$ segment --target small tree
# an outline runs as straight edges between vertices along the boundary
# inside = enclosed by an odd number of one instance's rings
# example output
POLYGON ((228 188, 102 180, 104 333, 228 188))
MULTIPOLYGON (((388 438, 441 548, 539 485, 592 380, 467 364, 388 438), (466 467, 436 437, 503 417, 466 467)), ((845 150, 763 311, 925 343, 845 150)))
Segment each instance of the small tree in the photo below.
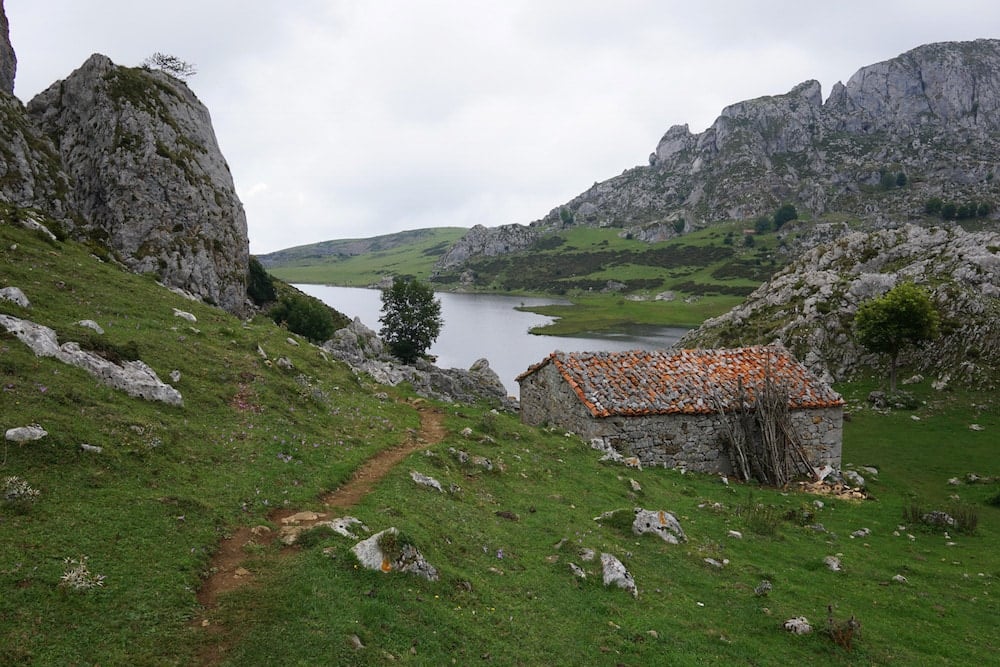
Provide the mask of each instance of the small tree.
POLYGON ((180 80, 184 80, 198 73, 195 65, 172 55, 156 52, 144 60, 141 66, 146 69, 153 69, 162 71, 180 80))
POLYGON ((776 230, 780 230, 783 225, 790 221, 798 218, 798 214, 794 205, 790 203, 786 203, 777 209, 773 217, 774 227, 776 230))
POLYGON ((392 354, 405 363, 411 363, 424 354, 437 338, 443 324, 440 301, 436 299, 431 287, 416 280, 407 280, 396 276, 391 287, 382 292, 382 307, 379 321, 383 325, 380 334, 385 340, 392 354))
POLYGON ((933 339, 937 336, 940 317, 927 291, 909 282, 899 284, 884 295, 862 303, 855 314, 854 325, 859 342, 872 352, 890 354, 890 392, 896 392, 896 369, 899 353, 907 346, 933 339))
POLYGON ((332 311, 321 301, 313 297, 300 293, 284 294, 270 311, 270 317, 279 325, 284 324, 291 331, 301 335, 316 343, 321 343, 329 339, 336 329, 336 324, 332 311))

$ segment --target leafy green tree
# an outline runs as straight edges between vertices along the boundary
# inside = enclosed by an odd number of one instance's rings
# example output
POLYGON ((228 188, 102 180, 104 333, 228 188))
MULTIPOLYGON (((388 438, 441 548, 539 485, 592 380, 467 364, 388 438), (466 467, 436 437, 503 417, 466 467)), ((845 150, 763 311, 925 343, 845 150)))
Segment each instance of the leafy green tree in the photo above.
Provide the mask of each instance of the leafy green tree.
POLYGON ((561 222, 564 226, 568 226, 574 224, 574 214, 568 207, 562 206, 559 213, 561 222))
POLYGON ((908 179, 905 173, 901 171, 897 173, 895 183, 897 187, 905 187, 908 181, 908 179))
POLYGON ((937 337, 940 317, 927 291, 909 282, 902 282, 884 295, 864 302, 859 306, 854 319, 855 332, 860 343, 872 352, 889 354, 890 360, 890 392, 896 392, 896 370, 899 354, 903 348, 937 337))
POLYGON ((938 197, 930 197, 925 204, 925 212, 929 215, 940 215, 944 203, 942 199, 938 197))
POLYGON ((405 363, 411 363, 424 354, 437 338, 443 324, 440 301, 435 298, 433 290, 430 286, 415 280, 408 280, 396 276, 391 287, 382 292, 382 307, 379 321, 383 325, 380 334, 387 343, 392 354, 405 363))
POLYGON ((948 220, 953 220, 957 218, 958 208, 954 202, 947 202, 942 205, 940 213, 942 218, 948 220))
POLYGON ((774 227, 776 230, 780 230, 783 225, 790 221, 798 218, 798 214, 795 206, 790 203, 785 203, 777 209, 773 217, 774 227))
POLYGON ((763 215, 757 218, 755 222, 755 230, 759 233, 765 233, 771 230, 772 226, 772 220, 769 216, 763 215))

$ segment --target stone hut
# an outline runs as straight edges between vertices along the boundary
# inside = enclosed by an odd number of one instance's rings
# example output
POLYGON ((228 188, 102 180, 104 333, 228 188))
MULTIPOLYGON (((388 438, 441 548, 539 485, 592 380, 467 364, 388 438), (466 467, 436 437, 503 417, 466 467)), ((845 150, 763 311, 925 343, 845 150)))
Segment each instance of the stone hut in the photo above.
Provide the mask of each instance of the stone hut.
POLYGON ((702 472, 733 472, 724 444, 726 416, 734 410, 741 385, 750 407, 767 378, 788 392, 789 420, 811 465, 840 467, 844 400, 781 346, 760 346, 734 349, 553 353, 518 376, 522 422, 533 425, 554 425, 574 432, 588 440, 600 439, 625 456, 635 456, 645 465, 679 467, 702 472))

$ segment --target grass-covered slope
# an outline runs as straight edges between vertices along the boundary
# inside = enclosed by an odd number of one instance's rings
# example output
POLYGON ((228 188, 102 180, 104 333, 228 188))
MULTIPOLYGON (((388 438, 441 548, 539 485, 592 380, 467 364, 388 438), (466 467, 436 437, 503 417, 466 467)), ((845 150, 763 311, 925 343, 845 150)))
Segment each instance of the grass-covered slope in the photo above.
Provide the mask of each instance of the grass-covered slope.
POLYGON ((136 353, 163 378, 178 369, 183 408, 149 403, 104 387, 82 371, 34 356, 16 338, 0 336, 0 428, 39 423, 50 434, 39 442, 2 444, 0 479, 17 475, 42 493, 31 506, 0 502, 0 664, 268 665, 273 664, 710 664, 989 664, 1000 643, 996 581, 1000 571, 1000 509, 986 502, 998 494, 997 483, 949 485, 950 477, 998 476, 995 440, 1000 418, 994 396, 914 389, 927 403, 913 413, 878 414, 864 407, 865 384, 844 387, 854 417, 845 426, 845 461, 879 468, 869 485, 874 499, 860 502, 810 496, 722 483, 718 478, 657 469, 633 470, 598 463, 598 454, 571 435, 525 427, 512 415, 494 415, 484 406, 442 405, 446 434, 408 457, 349 510, 374 531, 397 526, 441 573, 438 582, 359 568, 348 538, 318 533, 291 551, 259 542, 243 549, 250 584, 220 598, 218 608, 201 609, 196 593, 211 570, 217 544, 240 527, 277 524, 269 518, 272 508, 321 509, 319 495, 341 485, 364 459, 420 435, 418 414, 406 395, 368 384, 299 339, 297 346, 265 317, 246 323, 99 262, 73 243, 48 243, 21 229, 0 225, 0 287, 19 286, 33 302, 29 310, 0 300, 0 312, 51 326, 63 340, 83 340, 90 334, 75 321, 93 318, 106 330, 100 348, 136 353), (632 535, 617 521, 593 521, 604 511, 637 507, 674 512, 689 537, 682 545, 632 535), (975 533, 930 531, 902 518, 910 505, 954 511, 956 501, 979 520, 975 533), (598 564, 581 559, 582 549, 613 553, 629 568, 639 588, 638 598, 602 584, 598 564), (84 557, 104 586, 80 592, 59 584, 68 558, 84 557), (850 652, 822 633, 829 604, 838 622, 854 614, 863 626, 850 652), (781 630, 782 621, 802 614, 818 628, 812 635, 794 636, 781 630), (451 449, 489 457, 495 470, 460 463, 451 449), (444 492, 414 484, 411 470, 437 478, 444 492), (831 554, 840 557, 844 571, 832 573, 822 563, 831 554), (763 578, 774 586, 766 597, 753 592, 763 578), (174 307, 195 314, 196 324, 174 316, 174 307), (274 361, 284 355, 295 367, 285 371, 274 361), (82 443, 103 447, 100 454, 79 450, 82 443), (571 562, 584 569, 587 579, 574 577, 571 562))
POLYGON ((289 283, 329 284, 362 287, 377 283, 386 275, 412 276, 424 279, 431 273, 434 264, 450 245, 469 230, 462 228, 432 228, 404 232, 365 239, 335 240, 291 248, 260 256, 262 262, 273 275, 289 283))

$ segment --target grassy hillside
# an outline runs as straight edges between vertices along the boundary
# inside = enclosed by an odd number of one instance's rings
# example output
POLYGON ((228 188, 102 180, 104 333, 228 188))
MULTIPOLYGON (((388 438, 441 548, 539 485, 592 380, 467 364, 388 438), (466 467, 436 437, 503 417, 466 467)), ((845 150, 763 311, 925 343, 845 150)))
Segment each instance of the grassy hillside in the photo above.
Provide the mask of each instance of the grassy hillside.
POLYGON ((99 384, 82 371, 34 355, 11 335, 0 336, 0 428, 39 423, 50 435, 36 442, 2 444, 0 479, 17 475, 42 493, 34 504, 0 504, 0 664, 264 665, 269 664, 757 664, 989 664, 1000 644, 996 583, 1000 570, 998 483, 948 485, 951 477, 999 476, 995 444, 1000 415, 995 396, 915 390, 924 403, 915 412, 874 413, 862 401, 874 384, 844 386, 853 417, 845 426, 845 461, 879 468, 868 502, 822 499, 796 492, 720 483, 719 478, 658 469, 630 470, 598 463, 598 455, 572 435, 525 427, 512 415, 491 413, 488 406, 438 405, 372 384, 261 317, 246 322, 172 294, 150 281, 100 262, 74 243, 47 243, 32 233, 0 224, 0 286, 18 285, 33 302, 28 310, 0 300, 0 312, 54 327, 64 340, 140 357, 163 378, 176 369, 185 406, 174 408, 134 399, 99 384), (249 582, 205 610, 196 597, 222 539, 250 526, 280 527, 273 509, 323 509, 318 497, 346 481, 364 459, 420 436, 418 408, 442 411, 445 430, 389 472, 349 513, 376 531, 394 525, 409 536, 441 574, 439 582, 360 569, 350 550, 355 541, 316 530, 295 550, 260 541, 242 549, 249 582), (680 546, 629 534, 618 522, 593 521, 601 512, 637 506, 674 512, 690 538, 680 546), (972 533, 932 531, 903 518, 909 506, 955 511, 956 505, 979 523, 972 533), (616 554, 636 578, 638 598, 602 585, 598 564, 580 559, 583 548, 616 554), (863 629, 849 652, 821 632, 830 604, 838 621, 855 614, 863 629), (86 591, 59 585, 71 559, 85 557, 91 574, 104 576, 103 585, 86 591), (783 620, 804 614, 820 631, 797 637, 780 630, 783 620), (493 471, 458 462, 451 449, 490 457, 493 471), (444 493, 412 483, 412 470, 436 477, 444 493), (93 318, 107 331, 102 338, 72 323, 93 318), (822 564, 828 555, 838 555, 845 569, 833 573, 822 564), (767 597, 753 593, 762 578, 774 584, 767 597), (174 316, 174 307, 195 314, 196 324, 174 316), (570 561, 588 572, 586 580, 572 576, 570 561), (295 367, 285 371, 274 361, 285 356, 295 367), (80 450, 81 443, 103 447, 101 454, 80 450), (729 563, 716 569, 705 558, 729 563))
POLYGON ((330 241, 287 249, 261 257, 269 272, 288 283, 305 283, 363 287, 376 283, 385 275, 415 276, 426 280, 439 256, 468 230, 462 228, 435 228, 405 232, 372 238, 330 241))

